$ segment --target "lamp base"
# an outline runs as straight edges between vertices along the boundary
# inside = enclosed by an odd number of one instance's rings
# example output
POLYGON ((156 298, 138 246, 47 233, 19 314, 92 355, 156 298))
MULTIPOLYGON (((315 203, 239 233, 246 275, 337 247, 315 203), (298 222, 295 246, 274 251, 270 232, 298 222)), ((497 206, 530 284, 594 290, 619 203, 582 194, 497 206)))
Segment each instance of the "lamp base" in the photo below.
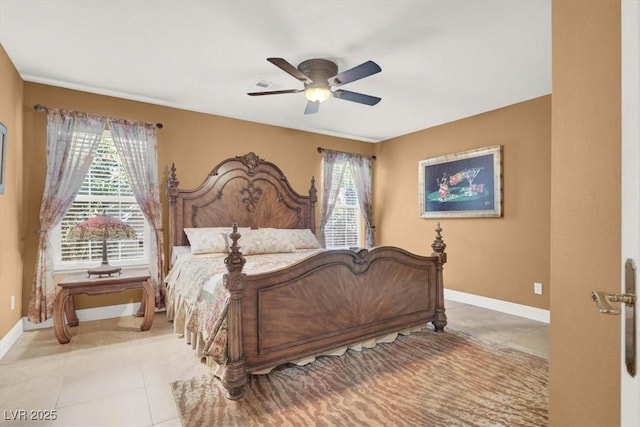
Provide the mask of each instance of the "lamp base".
POLYGON ((92 275, 96 275, 100 278, 104 276, 112 277, 111 275, 116 273, 121 274, 121 267, 114 267, 108 264, 103 264, 96 268, 87 271, 89 279, 92 275))

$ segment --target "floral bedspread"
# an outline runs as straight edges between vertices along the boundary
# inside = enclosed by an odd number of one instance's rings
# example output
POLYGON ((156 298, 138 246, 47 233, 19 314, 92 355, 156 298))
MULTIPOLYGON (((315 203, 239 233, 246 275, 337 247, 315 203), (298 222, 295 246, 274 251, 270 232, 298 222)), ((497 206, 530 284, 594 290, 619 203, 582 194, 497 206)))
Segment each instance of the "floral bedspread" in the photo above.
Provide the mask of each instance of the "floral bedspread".
MULTIPOLYGON (((178 259, 167 276, 166 280, 168 299, 168 313, 183 313, 185 329, 201 341, 198 345, 203 357, 212 358, 218 365, 224 365, 227 360, 227 327, 226 318, 228 307, 228 294, 223 284, 223 276, 227 271, 223 261, 227 254, 216 253, 214 254, 185 254, 178 259)), ((243 272, 247 274, 256 274, 276 270, 319 252, 319 248, 308 250, 297 250, 291 253, 281 253, 247 256, 243 272)))

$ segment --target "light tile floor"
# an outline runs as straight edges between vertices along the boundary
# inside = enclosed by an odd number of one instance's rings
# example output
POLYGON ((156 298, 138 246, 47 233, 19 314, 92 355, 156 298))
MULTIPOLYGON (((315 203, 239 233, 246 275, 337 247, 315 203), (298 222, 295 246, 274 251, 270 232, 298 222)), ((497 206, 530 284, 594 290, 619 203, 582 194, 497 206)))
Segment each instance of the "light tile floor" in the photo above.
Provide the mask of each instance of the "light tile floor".
MULTIPOLYGON (((169 385, 173 381, 190 378, 207 372, 207 368, 195 356, 189 345, 173 333, 172 326, 163 313, 156 313, 151 331, 143 332, 139 330, 141 318, 127 317, 82 323, 72 330, 74 335, 70 344, 59 345, 51 328, 25 332, 0 361, 0 425, 69 426, 153 426, 172 427, 181 425, 169 385), (52 410, 56 412, 56 420, 51 422, 30 420, 32 410, 40 411, 41 416, 52 410), (27 420, 14 420, 26 415, 27 420)), ((548 359, 548 324, 538 322, 469 305, 447 301, 448 328, 465 332, 487 342, 508 346, 548 359)))

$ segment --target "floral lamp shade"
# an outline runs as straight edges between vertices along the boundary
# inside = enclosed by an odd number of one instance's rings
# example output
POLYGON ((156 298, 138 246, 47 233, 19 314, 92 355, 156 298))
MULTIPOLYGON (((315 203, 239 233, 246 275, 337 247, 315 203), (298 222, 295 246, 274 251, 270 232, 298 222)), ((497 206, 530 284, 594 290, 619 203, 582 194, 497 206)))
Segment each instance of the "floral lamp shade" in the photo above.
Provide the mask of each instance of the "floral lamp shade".
POLYGON ((104 214, 100 214, 78 224, 70 230, 67 236, 67 240, 72 241, 102 241, 102 262, 100 266, 96 268, 88 270, 88 275, 98 275, 99 278, 105 275, 111 276, 111 274, 120 273, 121 268, 110 266, 107 259, 107 240, 131 240, 136 239, 137 233, 131 226, 120 220, 111 216, 104 214))

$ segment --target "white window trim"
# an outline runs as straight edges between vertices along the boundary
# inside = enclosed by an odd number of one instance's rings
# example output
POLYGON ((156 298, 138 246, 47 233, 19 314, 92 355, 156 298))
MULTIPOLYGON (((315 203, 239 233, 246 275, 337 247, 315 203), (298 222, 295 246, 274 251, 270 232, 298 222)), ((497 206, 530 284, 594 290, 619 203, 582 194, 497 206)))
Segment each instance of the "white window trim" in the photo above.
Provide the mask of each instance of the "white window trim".
MULTIPOLYGON (((62 221, 52 229, 50 233, 51 250, 54 262, 54 273, 68 273, 81 271, 98 266, 101 260, 81 261, 62 261, 61 246, 62 239, 61 232, 62 221)), ((138 258, 123 260, 109 259, 109 264, 115 267, 131 268, 140 267, 145 267, 149 265, 149 246, 151 243, 151 228, 145 218, 144 223, 144 240, 147 244, 144 247, 143 254, 138 258)), ((107 200, 113 200, 113 198, 106 196, 79 196, 96 201, 107 200)), ((121 201, 135 202, 135 196, 120 196, 121 201)), ((110 131, 104 129, 102 138, 111 137, 110 131)))
MULTIPOLYGON (((362 228, 363 221, 363 217, 361 212, 359 203, 356 203, 355 205, 337 202, 334 207, 334 210, 331 217, 325 226, 324 235, 325 233, 325 245, 327 249, 348 249, 353 247, 350 245, 343 246, 341 245, 332 245, 327 242, 327 235, 332 233, 327 231, 327 226, 331 223, 331 219, 338 209, 344 209, 353 210, 355 213, 357 234, 357 242, 356 247, 363 247, 364 239, 363 226, 362 228)), ((344 168, 351 168, 350 164, 345 164, 344 168)), ((344 185, 345 181, 343 177, 342 185, 344 185)), ((357 193, 356 196, 357 199, 357 193)))

